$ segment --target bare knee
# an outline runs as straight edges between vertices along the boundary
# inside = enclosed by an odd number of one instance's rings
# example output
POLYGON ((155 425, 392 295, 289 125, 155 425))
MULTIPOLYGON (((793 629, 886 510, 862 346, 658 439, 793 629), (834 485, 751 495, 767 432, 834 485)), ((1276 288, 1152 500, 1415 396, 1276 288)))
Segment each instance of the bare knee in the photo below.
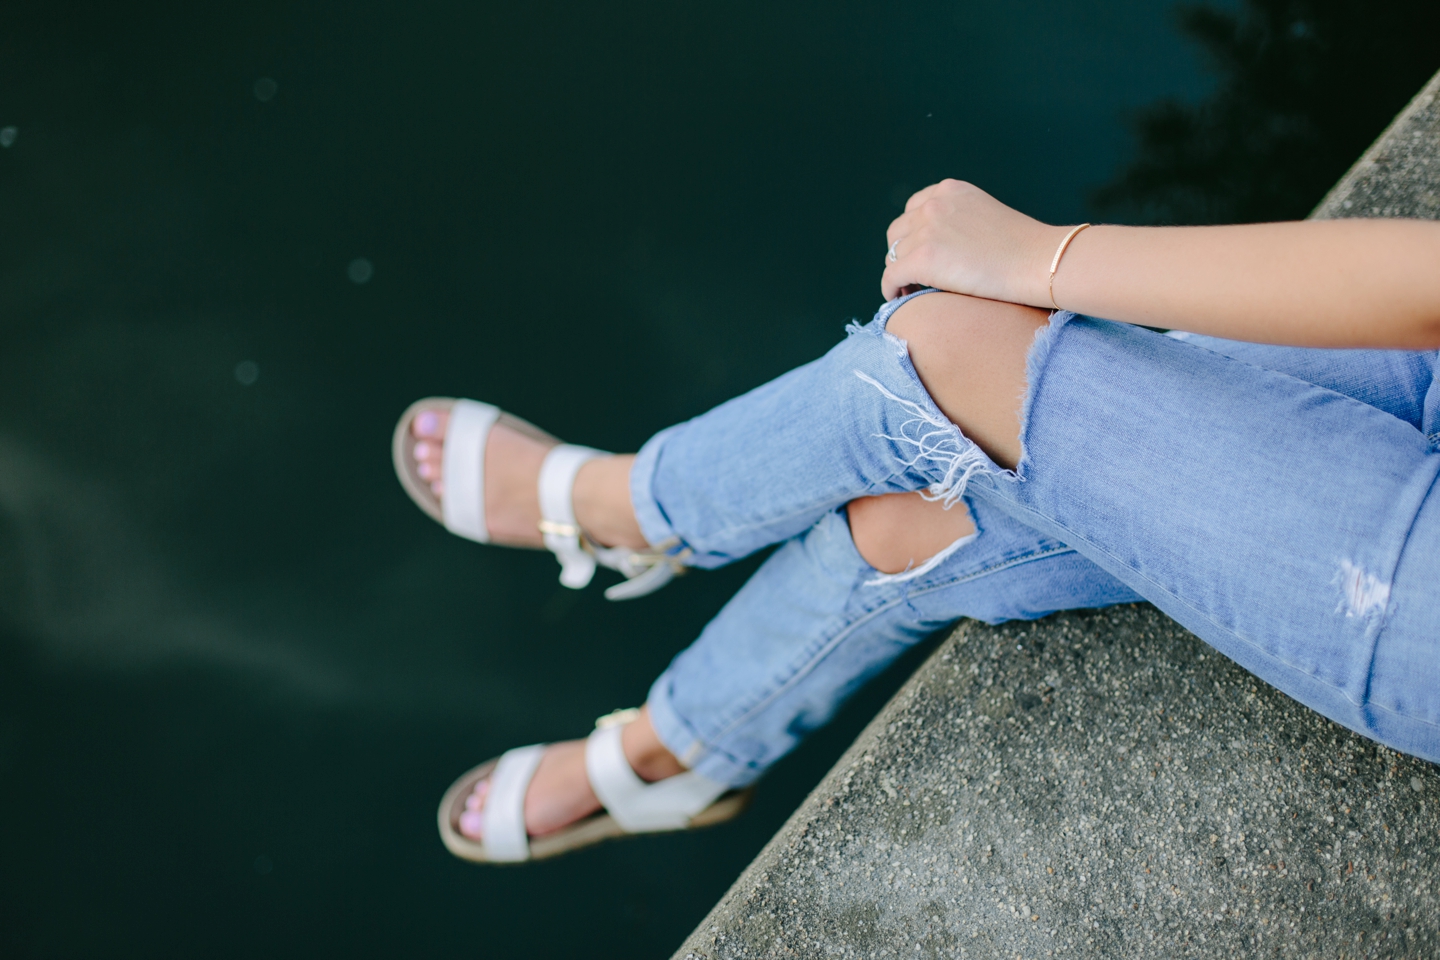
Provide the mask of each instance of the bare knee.
POLYGON ((1026 387, 1025 362, 1036 331, 1048 323, 1048 313, 1037 308, 939 292, 915 298, 898 309, 887 324, 888 331, 907 342, 912 363, 931 396, 944 414, 996 462, 1012 469, 1020 458, 1020 414, 1026 387))
POLYGON ((898 573, 923 563, 960 538, 975 532, 975 527, 962 501, 947 511, 940 502, 924 500, 918 492, 861 498, 850 502, 847 509, 852 538, 858 551, 868 564, 883 573, 898 573))

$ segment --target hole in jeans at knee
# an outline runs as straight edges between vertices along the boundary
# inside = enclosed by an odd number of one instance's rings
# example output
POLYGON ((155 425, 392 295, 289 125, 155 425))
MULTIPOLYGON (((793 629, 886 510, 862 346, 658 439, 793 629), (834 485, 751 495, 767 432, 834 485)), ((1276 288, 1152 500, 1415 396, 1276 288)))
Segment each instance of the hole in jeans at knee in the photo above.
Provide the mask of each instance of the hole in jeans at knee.
POLYGON ((975 535, 976 527, 967 505, 962 499, 949 509, 942 503, 916 492, 863 498, 851 502, 847 508, 851 537, 861 558, 884 577, 917 575, 929 569, 975 535))

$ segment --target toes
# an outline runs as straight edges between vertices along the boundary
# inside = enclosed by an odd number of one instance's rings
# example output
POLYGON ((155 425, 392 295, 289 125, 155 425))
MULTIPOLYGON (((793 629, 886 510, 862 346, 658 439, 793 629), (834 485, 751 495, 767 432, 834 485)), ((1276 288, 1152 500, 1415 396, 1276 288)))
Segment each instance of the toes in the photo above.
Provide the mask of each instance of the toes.
POLYGON ((447 428, 449 415, 448 411, 424 410, 417 414, 412 420, 411 429, 414 436, 421 439, 443 439, 447 428))
POLYGON ((478 841, 483 840, 484 820, 483 807, 489 788, 489 780, 484 780, 476 785, 472 793, 465 800, 465 812, 458 818, 458 825, 461 833, 468 838, 478 841))
POLYGON ((429 482, 435 494, 440 495, 440 483, 443 471, 443 444, 433 440, 419 440, 414 446, 413 455, 416 461, 416 471, 421 478, 429 482))
POLYGON ((484 816, 482 811, 467 811, 461 815, 458 821, 460 832, 470 840, 483 841, 484 816))

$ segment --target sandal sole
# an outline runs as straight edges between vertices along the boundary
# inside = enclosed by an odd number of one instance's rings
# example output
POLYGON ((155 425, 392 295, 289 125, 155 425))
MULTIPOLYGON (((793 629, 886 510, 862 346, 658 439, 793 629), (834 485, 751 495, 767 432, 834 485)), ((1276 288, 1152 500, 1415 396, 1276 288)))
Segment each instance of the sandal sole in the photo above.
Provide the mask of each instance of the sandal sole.
POLYGON ((754 794, 754 787, 729 791, 689 821, 687 826, 668 830, 631 833, 622 829, 612 816, 603 810, 556 832, 530 839, 530 861, 494 861, 486 855, 484 845, 466 837, 459 831, 458 820, 464 809, 464 803, 478 782, 488 777, 499 760, 498 756, 483 763, 459 777, 444 794, 437 815, 439 831, 445 846, 454 856, 471 862, 498 865, 512 865, 550 858, 597 844, 606 840, 696 829, 720 824, 735 818, 747 808, 754 794))

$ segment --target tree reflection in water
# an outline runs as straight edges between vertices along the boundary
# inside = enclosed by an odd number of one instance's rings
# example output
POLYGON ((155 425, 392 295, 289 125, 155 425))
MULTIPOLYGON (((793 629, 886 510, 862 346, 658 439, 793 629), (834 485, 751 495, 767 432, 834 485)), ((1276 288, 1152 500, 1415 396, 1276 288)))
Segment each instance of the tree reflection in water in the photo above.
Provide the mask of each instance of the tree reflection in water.
POLYGON ((1167 98, 1139 111, 1131 122, 1138 140, 1137 157, 1110 182, 1090 195, 1091 206, 1107 219, 1137 223, 1191 223, 1252 222, 1303 218, 1440 65, 1440 4, 1432 0, 1246 0, 1237 12, 1206 6, 1184 6, 1179 9, 1180 29, 1203 47, 1219 79, 1215 93, 1194 105, 1167 98))

